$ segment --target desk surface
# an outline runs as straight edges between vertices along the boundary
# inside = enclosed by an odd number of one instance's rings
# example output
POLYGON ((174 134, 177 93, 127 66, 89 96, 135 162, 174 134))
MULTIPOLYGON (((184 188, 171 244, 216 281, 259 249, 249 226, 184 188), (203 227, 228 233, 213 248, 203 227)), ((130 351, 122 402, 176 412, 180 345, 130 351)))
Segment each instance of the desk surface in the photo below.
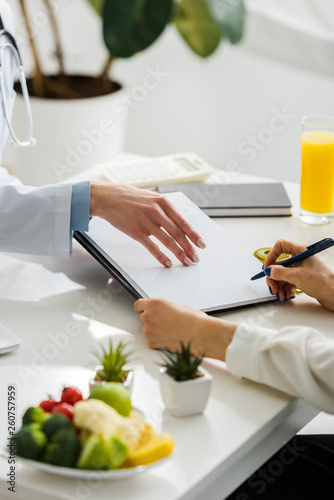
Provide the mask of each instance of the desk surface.
MULTIPOLYGON (((180 419, 173 418, 164 411, 157 380, 159 355, 146 347, 138 318, 133 309, 133 298, 115 283, 109 282, 107 273, 87 254, 75 244, 71 260, 41 258, 33 261, 14 256, 2 256, 0 266, 1 270, 0 299, 1 321, 22 338, 22 344, 19 351, 0 357, 1 441, 6 439, 7 419, 6 403, 8 384, 16 385, 17 416, 28 406, 36 404, 47 394, 58 394, 63 385, 76 385, 87 393, 89 367, 94 364, 90 351, 95 342, 110 337, 135 339, 138 355, 133 392, 133 404, 144 412, 147 418, 158 430, 168 430, 176 441, 176 450, 168 460, 147 472, 124 480, 95 482, 60 479, 17 464, 17 498, 23 500, 89 498, 105 500, 112 494, 113 498, 144 500, 193 500, 203 498, 203 491, 209 500, 221 500, 318 413, 306 404, 265 386, 233 377, 222 362, 205 361, 205 366, 213 376, 212 393, 207 407, 203 415, 180 419)), ((292 218, 215 219, 223 227, 250 251, 272 245, 279 237, 307 243, 311 243, 331 234, 333 226, 305 227, 298 220, 298 185, 286 184, 295 209, 292 218)), ((270 327, 280 327, 287 324, 307 324, 317 327, 327 334, 332 334, 332 314, 323 310, 312 300, 301 294, 292 301, 255 307, 225 313, 220 316, 233 321, 244 321, 270 327)), ((0 486, 1 498, 6 498, 8 465, 2 458, 0 464, 0 486)), ((323 256, 329 261, 330 251, 323 256)))

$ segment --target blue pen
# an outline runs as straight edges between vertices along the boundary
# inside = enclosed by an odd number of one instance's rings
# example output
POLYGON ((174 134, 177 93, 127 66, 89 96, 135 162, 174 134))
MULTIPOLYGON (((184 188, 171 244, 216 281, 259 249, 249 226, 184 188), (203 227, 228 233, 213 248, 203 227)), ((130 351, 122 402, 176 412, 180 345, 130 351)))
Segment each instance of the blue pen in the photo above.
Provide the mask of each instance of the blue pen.
MULTIPOLYGON (((334 245, 334 240, 331 238, 326 238, 322 240, 307 247, 307 249, 299 254, 280 262, 279 262, 274 265, 281 265, 286 267, 303 260, 330 247, 334 245)), ((251 280, 256 280, 262 277, 266 276, 263 270, 261 272, 252 277, 251 280)))

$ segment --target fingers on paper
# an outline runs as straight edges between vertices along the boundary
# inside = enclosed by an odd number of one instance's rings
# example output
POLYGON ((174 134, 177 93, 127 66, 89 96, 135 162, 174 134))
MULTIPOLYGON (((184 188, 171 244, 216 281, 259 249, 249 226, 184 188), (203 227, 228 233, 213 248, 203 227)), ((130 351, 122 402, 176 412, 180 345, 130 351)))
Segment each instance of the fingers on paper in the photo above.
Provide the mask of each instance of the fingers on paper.
POLYGON ((156 259, 160 263, 165 267, 169 268, 172 267, 173 263, 172 262, 160 249, 149 237, 148 237, 143 240, 139 240, 143 245, 156 259))
POLYGON ((181 235, 176 243, 176 239, 169 234, 164 231, 163 229, 159 228, 154 235, 166 248, 168 248, 183 265, 189 265, 193 262, 198 262, 199 260, 198 256, 195 257, 196 252, 195 251, 191 244, 187 241, 185 237, 181 235))
POLYGON ((199 257, 192 243, 201 248, 205 248, 205 244, 198 232, 194 230, 190 224, 177 212, 169 201, 165 197, 161 196, 149 208, 149 210, 142 219, 139 227, 137 227, 137 240, 144 245, 149 252, 165 267, 172 267, 172 262, 149 236, 153 236, 175 255, 182 265, 187 266, 200 261, 199 257))
POLYGON ((201 235, 192 227, 190 223, 185 220, 174 208, 170 202, 166 198, 162 198, 162 207, 167 215, 175 224, 181 233, 187 236, 196 246, 200 248, 204 248, 205 244, 201 237, 201 235))
POLYGON ((192 260, 192 262, 198 262, 199 258, 193 246, 186 237, 179 227, 175 225, 172 221, 168 220, 165 225, 163 229, 167 232, 167 236, 171 238, 170 246, 168 246, 168 241, 170 241, 166 238, 166 234, 160 234, 164 232, 161 228, 157 236, 160 241, 168 248, 172 251, 177 258, 182 262, 186 256, 192 260), (178 245, 180 249, 181 247, 181 252, 176 248, 178 245))

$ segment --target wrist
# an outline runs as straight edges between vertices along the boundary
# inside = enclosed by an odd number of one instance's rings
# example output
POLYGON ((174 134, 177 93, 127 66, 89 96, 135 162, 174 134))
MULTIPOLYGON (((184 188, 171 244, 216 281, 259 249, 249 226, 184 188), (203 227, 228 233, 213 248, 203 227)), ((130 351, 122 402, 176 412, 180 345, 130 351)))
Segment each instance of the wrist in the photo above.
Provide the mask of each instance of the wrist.
POLYGON ((206 357, 217 359, 225 362, 226 355, 226 351, 233 338, 233 337, 238 325, 235 323, 218 319, 211 316, 207 316, 201 326, 201 337, 203 340, 203 351, 206 357))
POLYGON ((109 182, 97 181, 92 181, 91 184, 90 209, 90 216, 97 216, 102 218, 106 218, 108 212, 114 208, 113 205, 115 191, 116 187, 109 182))
POLYGON ((91 185, 90 206, 90 216, 99 216, 100 212, 99 207, 100 209, 99 197, 100 183, 91 181, 91 185))
POLYGON ((333 312, 334 312, 334 272, 331 272, 331 273, 327 275, 326 280, 327 285, 325 290, 322 291, 325 293, 321 293, 321 296, 317 299, 320 304, 325 308, 333 312))
POLYGON ((90 216, 94 216, 98 215, 97 210, 98 205, 97 198, 98 187, 96 182, 91 182, 91 186, 90 205, 90 216))

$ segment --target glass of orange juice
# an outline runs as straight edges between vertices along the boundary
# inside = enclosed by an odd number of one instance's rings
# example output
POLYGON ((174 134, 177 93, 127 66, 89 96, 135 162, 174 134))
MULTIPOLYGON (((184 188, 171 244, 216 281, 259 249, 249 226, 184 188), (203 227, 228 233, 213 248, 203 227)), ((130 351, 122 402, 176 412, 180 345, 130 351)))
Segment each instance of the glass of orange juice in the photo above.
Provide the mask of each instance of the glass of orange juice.
POLYGON ((330 116, 308 116, 302 118, 301 155, 301 207, 300 220, 305 223, 316 225, 329 223, 334 221, 334 117, 330 116))

